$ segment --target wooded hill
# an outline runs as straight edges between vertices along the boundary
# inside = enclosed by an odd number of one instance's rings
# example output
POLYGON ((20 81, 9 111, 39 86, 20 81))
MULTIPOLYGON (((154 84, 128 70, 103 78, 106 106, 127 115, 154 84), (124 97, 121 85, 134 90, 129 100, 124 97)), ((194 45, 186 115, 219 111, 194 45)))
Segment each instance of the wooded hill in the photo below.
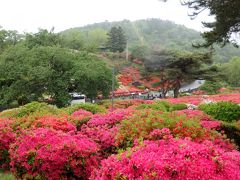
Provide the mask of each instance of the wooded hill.
MULTIPOLYGON (((132 21, 127 20, 116 22, 110 22, 106 21, 101 23, 97 23, 89 25, 82 27, 78 27, 69 29, 62 32, 63 35, 70 36, 78 31, 82 33, 82 37, 87 36, 89 31, 98 30, 103 30, 107 32, 114 26, 121 26, 124 30, 128 39, 129 46, 130 48, 136 45, 146 46, 150 48, 164 48, 183 51, 206 51, 206 49, 197 49, 192 47, 192 45, 203 41, 200 35, 200 33, 192 29, 187 28, 182 25, 178 25, 170 21, 166 21, 158 19, 147 19, 145 20, 139 20, 131 22, 132 21)), ((236 48, 231 45, 228 45, 222 48, 217 46, 215 48, 215 54, 214 58, 215 62, 225 62, 229 61, 232 57, 236 56, 240 56, 240 52, 238 48, 236 48)))

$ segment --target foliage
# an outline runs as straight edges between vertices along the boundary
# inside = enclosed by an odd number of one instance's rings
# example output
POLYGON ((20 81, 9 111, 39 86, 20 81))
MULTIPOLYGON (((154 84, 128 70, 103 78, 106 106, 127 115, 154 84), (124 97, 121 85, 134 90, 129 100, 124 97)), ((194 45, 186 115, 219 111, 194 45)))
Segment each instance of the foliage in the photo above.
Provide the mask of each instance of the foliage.
POLYGON ((84 136, 80 134, 76 135, 63 133, 58 131, 48 129, 40 128, 35 130, 26 132, 20 137, 17 140, 12 146, 10 151, 11 161, 11 170, 17 178, 23 179, 27 178, 32 179, 38 178, 43 179, 47 178, 56 179, 74 179, 76 178, 81 179, 81 178, 85 179, 89 176, 91 172, 93 167, 96 166, 97 161, 95 153, 98 151, 97 145, 89 139, 84 136))
POLYGON ((149 51, 150 51, 148 47, 143 45, 134 45, 136 46, 132 46, 130 49, 132 58, 143 59, 144 59, 144 57, 148 55, 149 51))
POLYGON ((239 20, 240 16, 238 7, 240 6, 240 1, 236 0, 229 1, 227 0, 222 2, 213 0, 208 1, 204 0, 186 0, 183 4, 187 6, 191 9, 193 10, 193 12, 190 16, 194 18, 200 13, 204 10, 206 9, 210 10, 209 15, 215 16, 215 21, 211 22, 203 22, 204 27, 209 28, 210 28, 210 31, 205 32, 201 35, 206 41, 205 43, 200 46, 208 47, 211 46, 215 43, 219 44, 223 46, 227 43, 232 42, 237 46, 237 42, 232 39, 232 34, 234 33, 238 33, 240 30, 239 20))
POLYGON ((56 47, 51 47, 35 46, 31 49, 21 45, 19 45, 11 48, 0 56, 0 77, 1 75, 0 84, 1 84, 0 91, 0 102, 1 108, 8 108, 11 104, 13 102, 17 100, 18 105, 23 105, 29 102, 43 100, 47 99, 58 106, 61 107, 69 104, 70 98, 69 91, 85 93, 89 98, 95 98, 99 92, 104 96, 108 96, 110 90, 112 78, 111 71, 107 68, 105 63, 95 56, 82 52, 76 52, 69 50, 56 47))
POLYGON ((96 104, 86 103, 82 103, 80 104, 76 104, 63 109, 65 111, 70 114, 71 114, 77 111, 78 110, 82 109, 93 113, 94 114, 98 113, 102 113, 106 112, 106 109, 103 107, 96 104))
POLYGON ((114 155, 106 159, 101 161, 101 167, 92 174, 91 178, 96 180, 105 179, 159 179, 160 176, 163 179, 187 179, 185 178, 194 179, 237 179, 240 175, 239 169, 240 155, 239 151, 226 151, 223 149, 219 148, 209 141, 206 141, 200 144, 189 140, 190 139, 181 139, 177 140, 172 138, 165 129, 162 129, 163 133, 168 133, 165 135, 166 139, 155 141, 145 141, 141 144, 120 154, 114 155))
POLYGON ((61 38, 61 45, 64 47, 77 50, 84 50, 90 52, 95 52, 100 50, 98 49, 105 48, 106 46, 108 36, 107 35, 107 31, 101 28, 97 28, 88 31, 84 31, 76 29, 70 29, 65 31, 60 34, 61 38))
MULTIPOLYGON (((140 46, 147 46, 151 49, 155 49, 158 47, 164 48, 172 50, 186 51, 195 52, 206 52, 206 49, 197 49, 192 47, 192 43, 193 44, 204 42, 200 35, 200 33, 194 30, 185 27, 181 25, 178 25, 173 22, 159 19, 148 19, 144 20, 139 20, 131 22, 127 20, 115 22, 107 22, 97 23, 83 27, 73 28, 69 30, 64 31, 63 33, 71 30, 77 30, 82 32, 100 28, 106 31, 110 31, 111 27, 121 26, 126 34, 128 38, 129 47, 130 50, 136 46, 136 44, 140 46)), ((215 62, 226 62, 230 59, 235 56, 240 56, 239 50, 235 48, 231 45, 227 45, 221 49, 219 46, 214 46, 215 52, 213 58, 215 62)))
POLYGON ((25 43, 27 47, 32 48, 36 46, 55 46, 60 45, 60 38, 59 34, 54 33, 54 28, 53 28, 49 31, 46 29, 39 29, 39 32, 32 34, 34 33, 28 33, 25 35, 25 39, 24 43, 25 43))
POLYGON ((190 119, 185 116, 180 116, 174 113, 163 113, 158 111, 148 110, 141 110, 133 114, 133 116, 128 117, 120 123, 118 133, 116 139, 117 145, 124 148, 132 146, 135 139, 147 139, 149 134, 155 129, 169 128, 173 134, 174 137, 190 137, 193 139, 199 139, 197 140, 206 139, 210 135, 208 130, 201 127, 198 121, 194 120, 195 119, 190 119))
POLYGON ((14 176, 8 173, 1 173, 0 171, 0 179, 5 180, 14 180, 14 176))
POLYGON ((240 117, 240 106, 237 104, 231 102, 227 102, 221 101, 223 102, 212 103, 206 104, 202 104, 198 107, 207 114, 211 115, 212 117, 216 119, 225 121, 230 122, 236 120, 238 120, 240 117))
POLYGON ((126 43, 126 37, 124 33, 124 30, 119 26, 117 27, 112 27, 108 34, 109 38, 108 39, 107 45, 108 44, 110 51, 115 52, 123 52, 125 49, 127 41, 126 43))
POLYGON ((155 101, 154 103, 148 104, 141 104, 135 108, 139 110, 144 109, 149 109, 165 112, 169 112, 178 110, 187 109, 187 105, 185 104, 172 104, 166 101, 155 101))
POLYGON ((221 128, 223 129, 225 134, 226 134, 228 138, 234 141, 238 147, 239 150, 240 146, 240 120, 237 122, 224 122, 221 124, 221 128))
POLYGON ((209 80, 205 81, 204 83, 200 88, 200 90, 202 90, 208 93, 209 94, 216 94, 218 91, 222 86, 223 85, 219 82, 213 81, 207 81, 209 80))
POLYGON ((3 112, 0 115, 2 117, 6 117, 17 118, 27 116, 31 114, 31 115, 39 113, 45 114, 49 113, 50 114, 57 114, 61 112, 55 107, 50 105, 49 105, 45 103, 33 102, 32 102, 23 106, 19 106, 21 107, 9 111, 3 112))
POLYGON ((240 87, 240 81, 239 83, 240 73, 240 57, 235 57, 233 58, 229 61, 229 62, 222 65, 222 69, 221 69, 223 73, 224 75, 225 73, 225 77, 228 84, 233 87, 240 87))
POLYGON ((179 91, 181 84, 185 82, 189 82, 201 78, 211 78, 212 76, 216 76, 216 69, 208 66, 212 63, 211 53, 204 53, 175 52, 171 52, 164 50, 163 51, 153 52, 153 54, 148 57, 144 60, 145 62, 145 68, 151 71, 160 72, 160 82, 159 82, 163 96, 164 98, 168 90, 173 89, 174 93, 174 97, 178 97, 179 91), (151 65, 149 67, 149 61, 151 65))

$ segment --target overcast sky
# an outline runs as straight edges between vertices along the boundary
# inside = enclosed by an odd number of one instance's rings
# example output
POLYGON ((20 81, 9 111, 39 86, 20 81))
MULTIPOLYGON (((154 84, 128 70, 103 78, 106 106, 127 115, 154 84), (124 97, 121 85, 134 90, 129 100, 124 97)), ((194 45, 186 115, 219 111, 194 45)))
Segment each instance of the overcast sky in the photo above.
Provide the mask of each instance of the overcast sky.
POLYGON ((203 31, 201 21, 208 19, 207 12, 203 13, 194 20, 190 20, 187 13, 190 12, 186 7, 181 6, 179 0, 170 0, 166 3, 160 2, 157 0, 1 0, 0 21, 0 25, 5 29, 17 30, 20 32, 36 32, 40 28, 44 28, 51 29, 51 27, 55 27, 55 31, 58 32, 69 28, 82 26, 98 22, 109 21, 117 21, 125 19, 132 20, 151 18, 159 18, 173 21, 178 24, 183 24, 188 27, 199 31, 203 31))

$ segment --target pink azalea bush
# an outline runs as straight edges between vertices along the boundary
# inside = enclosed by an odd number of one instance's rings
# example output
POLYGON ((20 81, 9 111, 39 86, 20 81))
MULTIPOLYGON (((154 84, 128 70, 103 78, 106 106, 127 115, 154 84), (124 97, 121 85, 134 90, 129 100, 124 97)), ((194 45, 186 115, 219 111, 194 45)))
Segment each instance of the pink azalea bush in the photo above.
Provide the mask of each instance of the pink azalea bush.
POLYGON ((211 129, 220 130, 221 126, 222 123, 219 121, 202 121, 200 122, 203 127, 206 128, 211 129))
POLYGON ((115 146, 115 137, 117 133, 118 129, 116 126, 110 128, 107 126, 101 125, 103 126, 88 127, 90 126, 83 125, 81 129, 81 133, 82 133, 93 140, 100 145, 101 149, 102 150, 107 151, 107 150, 111 152, 111 148, 114 148, 115 146))
POLYGON ((83 109, 80 109, 76 111, 71 115, 74 117, 87 117, 85 116, 90 117, 94 114, 91 112, 87 111, 83 109))
POLYGON ((69 121, 75 124, 78 130, 80 130, 81 126, 89 121, 93 115, 93 113, 85 110, 84 109, 80 109, 76 111, 72 113, 72 114, 69 119, 69 121))
POLYGON ((92 119, 87 122, 87 124, 84 124, 81 128, 81 133, 82 133, 93 140, 99 144, 102 150, 109 151, 115 147, 115 137, 118 131, 118 127, 115 126, 122 121, 124 119, 133 113, 134 111, 130 109, 119 109, 114 111, 107 114, 97 114, 93 115, 92 119))
POLYGON ((214 179, 218 180, 233 179, 239 179, 240 175, 240 153, 237 151, 227 151, 215 146, 211 141, 204 141, 202 144, 194 142, 187 139, 181 139, 177 140, 169 136, 169 138, 156 141, 145 141, 141 144, 131 149, 119 154, 111 156, 101 162, 101 167, 93 172, 90 179, 98 180, 125 179, 136 179, 140 180, 149 179, 190 179, 214 179))
POLYGON ((15 142, 16 136, 15 132, 13 131, 12 124, 13 122, 11 120, 7 119, 0 119, 0 169, 7 170, 9 170, 9 165, 10 161, 9 156, 9 152, 10 144, 14 142, 15 142))
POLYGON ((133 113, 133 110, 131 109, 116 109, 116 110, 107 114, 95 114, 89 122, 88 120, 87 126, 92 127, 98 126, 107 125, 110 127, 111 127, 123 120, 124 118, 133 113))
POLYGON ((34 178, 43 179, 84 179, 88 178, 93 168, 93 167, 97 166, 97 158, 96 154, 98 150, 98 146, 94 142, 83 135, 79 134, 78 135, 70 134, 65 133, 61 131, 57 131, 50 129, 43 128, 39 128, 31 131, 26 131, 21 136, 17 138, 16 142, 12 145, 10 150, 11 166, 11 170, 17 178, 22 179, 36 179, 34 178))

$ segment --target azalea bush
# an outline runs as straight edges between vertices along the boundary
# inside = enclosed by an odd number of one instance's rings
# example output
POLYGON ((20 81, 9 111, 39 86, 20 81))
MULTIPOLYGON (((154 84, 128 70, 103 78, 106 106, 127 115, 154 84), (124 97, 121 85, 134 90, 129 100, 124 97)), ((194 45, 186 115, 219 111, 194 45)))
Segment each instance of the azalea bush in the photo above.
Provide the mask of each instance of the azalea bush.
POLYGON ((69 132, 75 132, 77 130, 75 125, 74 125, 68 121, 67 117, 62 116, 64 117, 45 116, 35 120, 31 125, 29 128, 35 128, 33 129, 40 128, 48 128, 53 129, 58 131, 69 132))
POLYGON ((86 179, 89 177, 92 170, 98 163, 96 154, 98 150, 98 146, 91 140, 84 136, 80 134, 76 135, 72 134, 67 134, 60 131, 51 130, 51 129, 40 128, 32 131, 27 131, 17 138, 16 142, 12 145, 10 150, 11 166, 11 170, 17 179, 86 179))
POLYGON ((221 101, 223 102, 212 103, 206 104, 202 104, 198 107, 207 114, 211 115, 212 117, 216 119, 225 121, 229 122, 240 119, 240 106, 237 104, 231 102, 227 102, 221 101))
POLYGON ((96 104, 86 103, 79 103, 81 104, 76 104, 72 106, 66 107, 68 108, 63 108, 63 111, 68 112, 66 113, 71 114, 78 110, 82 109, 93 113, 93 114, 100 113, 105 113, 106 111, 107 110, 103 107, 96 104))
POLYGON ((82 125, 87 123, 91 118, 93 115, 93 113, 82 109, 80 109, 76 111, 70 116, 69 121, 75 124, 78 130, 80 130, 80 129, 82 125))
POLYGON ((151 132, 155 129, 169 128, 173 134, 174 137, 190 137, 196 140, 202 140, 210 138, 212 132, 207 129, 201 127, 200 122, 193 119, 190 119, 185 116, 180 116, 175 113, 165 113, 157 111, 149 110, 142 110, 136 112, 132 115, 123 120, 118 126, 119 128, 118 133, 116 137, 116 141, 117 145, 124 148, 132 146, 135 139, 141 138, 146 139, 151 132))
POLYGON ((8 119, 0 119, 0 170, 8 170, 10 169, 9 164, 10 163, 9 152, 10 145, 14 142, 15 142, 16 136, 15 132, 13 130, 12 125, 12 121, 8 119))
POLYGON ((122 120, 131 115, 134 111, 135 110, 129 109, 123 110, 119 109, 114 111, 107 114, 96 114, 85 124, 81 127, 81 132, 96 142, 100 145, 101 149, 105 151, 105 153, 113 152, 115 149, 115 138, 118 131, 118 127, 115 126, 120 123, 122 120))
MULTIPOLYGON (((226 151, 217 147, 211 141, 204 141, 202 144, 194 142, 187 139, 182 139, 176 140, 169 135, 165 139, 154 141, 145 141, 141 144, 120 154, 111 156, 101 162, 101 167, 92 173, 91 179, 98 180, 103 179, 107 180, 116 179, 169 179, 239 179, 240 175, 240 153, 237 151, 226 151)), ((168 132, 164 130, 165 137, 168 132)))
POLYGON ((21 106, 17 108, 11 110, 7 110, 3 112, 1 112, 0 116, 3 117, 20 118, 22 117, 31 115, 36 114, 40 114, 44 115, 49 114, 57 114, 61 113, 61 109, 60 111, 58 108, 51 105, 46 104, 48 103, 31 102, 23 106, 21 106))
POLYGON ((154 103, 148 104, 143 104, 139 105, 136 109, 140 110, 141 109, 150 109, 166 112, 172 111, 179 110, 187 109, 187 105, 185 104, 179 103, 181 104, 172 104, 166 101, 155 101, 154 103))

